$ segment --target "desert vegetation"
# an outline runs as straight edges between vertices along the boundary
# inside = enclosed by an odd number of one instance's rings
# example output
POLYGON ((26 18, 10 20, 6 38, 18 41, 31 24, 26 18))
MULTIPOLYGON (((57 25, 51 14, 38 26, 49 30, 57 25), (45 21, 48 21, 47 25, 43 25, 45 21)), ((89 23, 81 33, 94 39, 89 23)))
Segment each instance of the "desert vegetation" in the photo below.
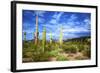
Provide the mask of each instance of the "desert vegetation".
MULTIPOLYGON (((42 36, 43 36, 41 40, 39 38, 38 40, 38 44, 35 44, 35 41, 32 41, 36 39, 30 40, 26 40, 26 37, 23 41, 23 61, 24 63, 29 62, 38 62, 53 61, 63 61, 78 60, 83 60, 90 59, 91 57, 91 41, 89 35, 87 38, 86 36, 84 37, 75 38, 71 39, 63 40, 62 37, 62 32, 60 32, 60 36, 58 41, 53 40, 52 34, 51 32, 50 39, 48 42, 46 39, 46 30, 44 27, 43 32, 42 36)), ((25 38, 27 34, 25 32, 24 36, 25 38)))
POLYGON ((46 27, 43 27, 42 34, 42 39, 39 38, 38 23, 38 16, 36 16, 36 25, 35 32, 32 33, 34 33, 33 36, 34 36, 32 40, 28 40, 26 39, 27 33, 28 32, 24 32, 23 46, 22 53, 22 62, 26 63, 29 62, 38 62, 53 61, 68 61, 79 60, 83 60, 90 59, 91 57, 91 37, 89 36, 83 36, 75 38, 65 39, 63 39, 63 29, 62 25, 60 28, 59 26, 60 31, 58 35, 59 35, 59 36, 58 40, 55 40, 52 35, 52 32, 50 32, 49 38, 51 39, 47 40, 46 33, 47 33, 46 31, 46 27))

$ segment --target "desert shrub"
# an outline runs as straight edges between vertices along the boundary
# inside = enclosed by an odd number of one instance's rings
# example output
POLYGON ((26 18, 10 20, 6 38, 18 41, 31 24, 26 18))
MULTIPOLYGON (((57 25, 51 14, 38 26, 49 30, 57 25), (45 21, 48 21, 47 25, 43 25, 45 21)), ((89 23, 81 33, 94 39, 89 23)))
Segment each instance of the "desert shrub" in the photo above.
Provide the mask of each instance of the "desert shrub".
POLYGON ((33 57, 33 61, 36 62, 48 61, 48 54, 46 53, 41 52, 39 53, 34 53, 32 59, 33 57))
POLYGON ((52 49, 52 48, 51 44, 46 44, 46 45, 45 49, 46 47, 45 51, 51 51, 52 49))
POLYGON ((41 47, 39 48, 38 48, 34 50, 32 58, 33 58, 33 61, 38 62, 43 61, 47 61, 48 59, 48 52, 44 51, 46 52, 42 51, 42 47, 41 47))
POLYGON ((33 54, 34 49, 30 48, 23 48, 23 52, 22 50, 23 54, 23 58, 25 58, 29 57, 29 54, 31 58, 32 56, 32 52, 33 54))
POLYGON ((91 53, 90 49, 86 49, 82 51, 83 55, 89 58, 91 57, 91 53))
POLYGON ((57 47, 54 48, 50 47, 52 48, 48 47, 51 45, 47 44, 46 43, 46 48, 45 46, 44 51, 42 46, 39 46, 34 50, 33 55, 33 59, 35 62, 44 61, 48 61, 49 59, 49 57, 56 57, 58 54, 60 50, 61 49, 55 48, 57 47))
POLYGON ((26 52, 24 55, 24 57, 29 58, 33 56, 33 53, 31 52, 26 52))
POLYGON ((67 53, 76 53, 78 49, 76 45, 68 45, 65 49, 64 47, 64 51, 67 53))
POLYGON ((73 47, 72 47, 69 49, 71 53, 76 53, 77 51, 77 49, 73 47))
POLYGON ((52 50, 48 52, 49 57, 54 57, 58 56, 60 51, 62 50, 58 49, 54 49, 56 50, 52 50))
POLYGON ((69 59, 65 57, 66 56, 60 55, 58 56, 57 57, 57 61, 65 61, 69 59))
POLYGON ((84 50, 84 46, 85 45, 81 44, 79 45, 78 46, 78 51, 81 52, 84 50))
POLYGON ((29 47, 29 43, 26 41, 24 41, 23 46, 24 48, 28 48, 29 47))

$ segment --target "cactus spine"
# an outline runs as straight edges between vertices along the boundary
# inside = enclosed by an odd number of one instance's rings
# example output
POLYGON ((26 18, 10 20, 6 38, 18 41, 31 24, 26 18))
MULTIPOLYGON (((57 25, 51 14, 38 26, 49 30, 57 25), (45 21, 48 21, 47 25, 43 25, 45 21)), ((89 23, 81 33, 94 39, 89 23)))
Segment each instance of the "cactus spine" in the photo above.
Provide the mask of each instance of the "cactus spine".
POLYGON ((46 28, 44 26, 42 36, 42 41, 43 51, 43 53, 45 48, 46 42, 46 28))

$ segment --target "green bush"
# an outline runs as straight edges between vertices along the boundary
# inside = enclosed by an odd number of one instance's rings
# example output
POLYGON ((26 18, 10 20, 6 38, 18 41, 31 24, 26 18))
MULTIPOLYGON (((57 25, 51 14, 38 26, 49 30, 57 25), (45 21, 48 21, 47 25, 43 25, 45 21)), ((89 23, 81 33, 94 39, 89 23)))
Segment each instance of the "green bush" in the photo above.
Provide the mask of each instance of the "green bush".
POLYGON ((78 49, 76 45, 69 45, 65 48, 63 48, 66 53, 77 53, 78 49))
POLYGON ((46 52, 42 51, 42 48, 37 48, 33 53, 33 58, 32 56, 33 60, 33 61, 37 62, 44 61, 48 61, 48 52, 44 51, 46 52))
POLYGON ((60 55, 58 56, 57 57, 57 61, 64 61, 68 60, 65 56, 61 55, 60 55))
POLYGON ((82 51, 83 55, 89 58, 91 57, 91 53, 90 49, 86 49, 82 51))
POLYGON ((78 51, 81 52, 84 50, 84 45, 80 44, 79 46, 78 44, 78 51))

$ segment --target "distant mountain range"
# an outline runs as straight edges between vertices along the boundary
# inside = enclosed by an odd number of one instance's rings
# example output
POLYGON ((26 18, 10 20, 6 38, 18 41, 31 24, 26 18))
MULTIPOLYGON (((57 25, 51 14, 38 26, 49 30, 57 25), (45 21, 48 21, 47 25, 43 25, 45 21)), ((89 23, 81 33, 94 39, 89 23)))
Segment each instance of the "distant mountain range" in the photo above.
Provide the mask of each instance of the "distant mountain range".
MULTIPOLYGON (((71 41, 76 41, 77 40, 78 41, 88 39, 92 37, 89 36, 81 36, 83 37, 72 38, 64 40, 62 41, 66 42, 71 41)), ((32 42, 33 40, 34 39, 30 40, 26 40, 32 42)), ((53 41, 57 41, 59 40, 54 40, 53 38, 53 41)), ((50 41, 48 40, 47 40, 48 42, 50 41)), ((23 41, 24 41, 24 40, 23 39, 23 41)))
POLYGON ((64 40, 64 42, 69 41, 73 41, 78 40, 76 41, 80 40, 78 41, 88 39, 92 37, 88 36, 83 36, 81 37, 75 38, 64 40))

